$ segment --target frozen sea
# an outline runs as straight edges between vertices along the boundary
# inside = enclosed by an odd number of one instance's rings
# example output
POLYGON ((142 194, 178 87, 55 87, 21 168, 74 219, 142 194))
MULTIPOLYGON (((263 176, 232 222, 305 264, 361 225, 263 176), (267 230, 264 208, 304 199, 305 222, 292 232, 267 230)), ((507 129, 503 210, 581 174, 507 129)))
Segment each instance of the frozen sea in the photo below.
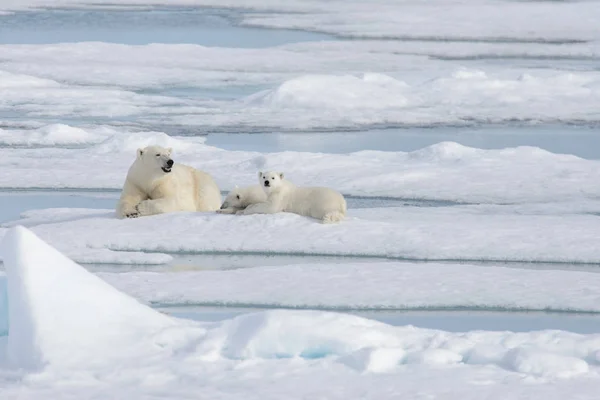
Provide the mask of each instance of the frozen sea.
POLYGON ((0 399, 140 398, 381 399, 595 399, 600 382, 600 44, 600 3, 543 1, 241 0, 194 0, 158 1, 7 0, 0 2, 0 332, 0 399), (292 214, 235 216, 206 213, 177 213, 130 220, 116 220, 114 210, 125 175, 137 148, 153 144, 174 148, 174 160, 207 171, 214 177, 224 195, 235 186, 255 184, 257 170, 279 170, 298 185, 330 186, 345 194, 349 208, 347 220, 331 227, 292 214))

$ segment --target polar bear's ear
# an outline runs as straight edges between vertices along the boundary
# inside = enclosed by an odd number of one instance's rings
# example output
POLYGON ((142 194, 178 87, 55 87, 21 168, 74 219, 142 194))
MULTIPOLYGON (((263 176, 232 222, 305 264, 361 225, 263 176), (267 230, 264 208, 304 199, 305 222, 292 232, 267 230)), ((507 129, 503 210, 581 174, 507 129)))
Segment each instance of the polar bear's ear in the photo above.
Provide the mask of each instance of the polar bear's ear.
POLYGON ((137 151, 137 157, 140 158, 143 154, 143 150, 142 148, 138 148, 137 151))
POLYGON ((263 172, 261 171, 258 172, 258 177, 261 178, 262 178, 263 174, 263 172))
POLYGON ((170 155, 171 155, 173 150, 171 149, 173 148, 168 148, 166 149, 169 156, 170 155))
POLYGON ((280 179, 284 179, 284 173, 282 172, 279 173, 280 179))

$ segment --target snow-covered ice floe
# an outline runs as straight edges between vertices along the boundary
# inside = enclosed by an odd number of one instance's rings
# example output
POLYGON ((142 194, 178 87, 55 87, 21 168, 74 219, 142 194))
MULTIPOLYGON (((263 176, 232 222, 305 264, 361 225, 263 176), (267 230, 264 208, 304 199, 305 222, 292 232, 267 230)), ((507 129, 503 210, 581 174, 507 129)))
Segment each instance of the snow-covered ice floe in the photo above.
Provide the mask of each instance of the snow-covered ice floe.
POLYGON ((169 253, 243 253, 379 257, 409 260, 506 261, 580 263, 600 263, 600 250, 596 244, 600 233, 597 214, 550 214, 492 213, 478 212, 478 206, 432 207, 409 207, 349 210, 349 217, 340 224, 324 225, 313 219, 287 213, 245 216, 210 213, 173 213, 135 219, 118 220, 113 210, 53 209, 26 212, 23 219, 3 226, 24 225, 80 263, 115 263, 162 264, 172 259, 169 253))
MULTIPOLYGON (((0 174, 0 188, 70 188, 121 189, 127 170, 135 158, 135 149, 153 144, 173 148, 174 161, 188 164, 210 173, 222 190, 256 183, 256 173, 261 170, 283 170, 289 179, 299 185, 331 187, 349 195, 398 197, 403 198, 445 200, 472 203, 511 203, 575 201, 600 198, 600 162, 582 159, 572 155, 556 154, 534 147, 521 147, 496 150, 485 150, 468 147, 452 142, 443 142, 410 152, 361 151, 348 154, 332 154, 301 152, 264 153, 249 151, 228 151, 203 144, 204 138, 173 137, 159 132, 138 132, 97 128, 87 133, 101 141, 74 148, 0 148, 0 168, 10 170, 10 174, 0 174)), ((64 127, 60 126, 36 128, 51 132, 55 140, 75 145, 81 141, 79 134, 72 138, 69 129, 63 137, 64 127)), ((51 139, 41 137, 37 143, 41 144, 51 139)), ((10 136, 14 142, 16 134, 10 136)))
MULTIPOLYGON (((3 224, 3 228, 23 224, 80 263, 166 263, 172 258, 168 253, 237 252, 371 256, 425 260, 477 260, 600 263, 600 251, 596 245, 600 232, 597 221, 600 210, 600 162, 552 153, 533 147, 483 150, 445 142, 411 152, 364 151, 347 154, 329 154, 298 152, 265 153, 223 150, 203 144, 203 138, 172 137, 156 132, 105 131, 98 128, 93 135, 108 135, 98 143, 76 148, 0 148, 0 168, 11 172, 0 176, 0 188, 73 188, 120 189, 137 148, 152 144, 174 148, 174 161, 194 166, 211 173, 222 190, 255 183, 257 170, 282 170, 297 185, 329 186, 347 195, 385 196, 403 199, 428 199, 481 204, 457 204, 446 207, 407 207, 350 209, 348 220, 334 226, 324 226, 311 219, 289 214, 242 216, 219 215, 214 213, 175 213, 132 220, 116 220, 113 210, 57 209, 26 211, 19 220, 3 224)), ((64 126, 37 127, 62 135, 64 126)))
POLYGON ((600 284, 600 274, 593 272, 516 268, 446 263, 354 262, 338 264, 304 264, 211 271, 203 271, 99 273, 100 277, 125 292, 146 303, 163 306, 200 305, 207 306, 311 308, 349 310, 364 310, 489 309, 500 310, 600 312, 600 294, 595 290, 600 284))
MULTIPOLYGON (((599 35, 595 24, 600 12, 600 7, 594 1, 533 3, 503 1, 487 2, 479 0, 458 1, 436 0, 425 2, 382 0, 374 4, 358 0, 336 0, 325 3, 302 0, 226 0, 98 0, 92 3, 96 6, 136 5, 151 6, 175 5, 180 6, 201 6, 239 9, 243 17, 242 24, 275 28, 287 28, 322 31, 342 36, 356 38, 411 39, 481 40, 507 42, 571 42, 597 39, 599 35)), ((36 7, 47 7, 90 6, 89 0, 6 0, 0 6, 2 10, 18 10, 36 7)))
POLYGON ((204 323, 172 318, 144 306, 78 266, 25 228, 17 227, 9 231, 2 242, 1 251, 6 265, 8 309, 1 312, 0 317, 8 320, 8 335, 0 340, 0 391, 5 399, 55 395, 89 398, 109 395, 162 398, 196 395, 224 398, 276 398, 284 392, 289 399, 320 395, 330 398, 347 398, 362 392, 368 398, 423 395, 444 399, 459 396, 467 398, 512 398, 548 395, 558 398, 576 389, 580 399, 595 399, 598 380, 598 362, 600 351, 600 335, 582 335, 559 331, 542 331, 523 333, 477 331, 458 333, 421 329, 410 326, 395 327, 360 317, 320 311, 272 311, 252 313, 217 323, 204 323), (535 382, 553 382, 549 385, 536 385, 535 382))
MULTIPOLYGON (((544 123, 596 124, 599 120, 597 110, 600 103, 600 73, 596 71, 574 71, 453 65, 449 66, 440 61, 428 61, 428 54, 409 54, 379 45, 350 47, 342 42, 336 45, 306 44, 264 49, 233 49, 211 48, 194 45, 160 45, 132 46, 116 44, 90 43, 46 45, 0 45, 4 60, 0 72, 0 112, 32 118, 79 118, 114 123, 115 119, 150 126, 190 126, 201 131, 284 131, 356 129, 362 127, 465 126, 508 123, 544 123), (195 90, 196 96, 177 96, 176 90, 195 90), (218 90, 228 90, 236 95, 214 97, 218 90), (372 65, 393 66, 374 69, 372 65)), ((437 57, 469 57, 473 50, 444 53, 434 48, 437 57)), ((591 57, 600 57, 599 50, 591 57)))

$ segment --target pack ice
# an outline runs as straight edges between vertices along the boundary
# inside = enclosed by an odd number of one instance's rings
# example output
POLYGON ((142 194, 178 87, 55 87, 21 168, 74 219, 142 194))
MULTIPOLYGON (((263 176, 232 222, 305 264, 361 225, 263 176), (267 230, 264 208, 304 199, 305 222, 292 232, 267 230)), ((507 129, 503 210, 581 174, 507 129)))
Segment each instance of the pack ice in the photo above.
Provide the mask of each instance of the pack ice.
POLYGON ((443 399, 452 397, 501 399, 544 395, 548 398, 562 398, 576 388, 580 399, 594 398, 599 377, 600 335, 581 335, 560 331, 543 331, 523 333, 477 331, 458 333, 421 329, 410 326, 395 327, 364 318, 330 312, 277 310, 251 313, 218 323, 203 323, 173 318, 139 303, 73 262, 24 227, 10 228, 2 242, 1 251, 6 267, 6 306, 0 315, 8 324, 8 333, 0 342, 0 393, 2 398, 95 398, 99 397, 172 398, 278 398, 284 393, 291 399, 318 396, 330 398, 350 398, 362 393, 365 398, 387 398, 420 395, 443 399), (531 385, 541 381, 552 381, 553 385, 531 385), (433 379, 440 385, 430 385, 433 379))

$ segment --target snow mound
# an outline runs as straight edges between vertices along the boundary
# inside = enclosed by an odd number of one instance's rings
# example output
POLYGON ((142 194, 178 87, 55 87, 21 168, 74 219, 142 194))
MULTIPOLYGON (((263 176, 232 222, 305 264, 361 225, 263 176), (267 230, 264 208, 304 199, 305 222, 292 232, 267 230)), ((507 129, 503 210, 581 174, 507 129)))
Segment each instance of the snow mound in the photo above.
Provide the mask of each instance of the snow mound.
POLYGON ((136 132, 112 136, 101 143, 93 147, 93 151, 99 154, 119 152, 123 152, 134 153, 138 148, 142 148, 148 146, 159 146, 168 148, 172 148, 176 152, 184 152, 194 147, 194 142, 186 141, 175 138, 161 132, 136 132))
POLYGON ((52 88, 61 86, 58 82, 51 80, 23 74, 12 73, 0 70, 0 89, 19 89, 42 88, 52 88))
POLYGON ((7 145, 21 145, 30 146, 34 145, 41 146, 57 146, 74 145, 91 144, 99 142, 103 140, 104 136, 87 131, 83 129, 62 124, 50 124, 34 130, 22 130, 12 131, 0 129, 0 144, 7 145))
POLYGON ((403 82, 382 74, 369 73, 359 77, 348 75, 305 75, 286 81, 274 89, 260 92, 245 99, 251 103, 257 102, 280 108, 298 107, 303 108, 327 108, 336 109, 359 108, 377 109, 394 107, 399 108, 403 107, 408 103, 402 92, 409 87, 403 82))
POLYGON ((356 316, 316 311, 293 311, 273 310, 265 312, 246 314, 224 322, 219 326, 209 331, 197 349, 204 360, 217 360, 221 357, 236 360, 267 360, 287 358, 318 359, 333 360, 361 372, 390 372, 400 366, 415 365, 434 367, 442 365, 480 365, 493 366, 528 376, 550 378, 569 378, 587 373, 591 368, 585 360, 594 357, 600 345, 599 335, 580 335, 557 331, 545 331, 521 333, 503 332, 478 332, 454 333, 416 328, 411 326, 395 327, 356 316))
POLYGON ((14 227, 6 234, 1 246, 7 280, 9 333, 8 338, 8 361, 16 366, 35 369, 48 365, 68 367, 117 359, 121 357, 130 356, 148 348, 140 344, 140 339, 174 324, 171 319, 139 303, 88 272, 41 240, 30 231, 22 227, 14 227))
POLYGON ((455 161, 459 161, 466 158, 474 158, 478 155, 480 155, 486 151, 462 145, 455 142, 441 142, 406 154, 407 158, 414 161, 433 162, 455 161))
POLYGON ((210 349, 228 358, 236 359, 301 357, 306 358, 320 358, 333 355, 344 355, 365 347, 398 345, 402 342, 392 327, 376 321, 350 315, 312 311, 295 312, 275 310, 244 315, 225 322, 220 327, 209 332, 202 346, 202 350, 210 349))

